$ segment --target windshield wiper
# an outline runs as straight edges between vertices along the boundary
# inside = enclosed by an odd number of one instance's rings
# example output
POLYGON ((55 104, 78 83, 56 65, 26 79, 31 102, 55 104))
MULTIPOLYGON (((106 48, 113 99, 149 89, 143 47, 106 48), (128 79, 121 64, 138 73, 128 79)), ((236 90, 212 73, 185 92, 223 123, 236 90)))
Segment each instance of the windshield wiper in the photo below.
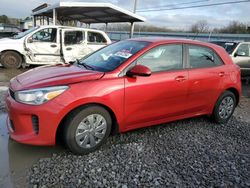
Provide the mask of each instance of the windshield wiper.
POLYGON ((83 66, 85 68, 91 70, 95 70, 95 68, 85 63, 79 61, 79 59, 76 59, 77 66, 78 65, 83 66))

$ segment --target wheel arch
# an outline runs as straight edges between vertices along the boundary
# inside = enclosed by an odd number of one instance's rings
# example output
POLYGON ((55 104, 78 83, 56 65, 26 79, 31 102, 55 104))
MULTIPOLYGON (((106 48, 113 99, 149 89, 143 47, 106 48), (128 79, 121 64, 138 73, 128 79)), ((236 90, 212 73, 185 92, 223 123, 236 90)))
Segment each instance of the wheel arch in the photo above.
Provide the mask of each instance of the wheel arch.
POLYGON ((111 135, 115 135, 115 134, 119 133, 119 127, 118 123, 117 118, 114 112, 111 108, 106 105, 99 103, 87 103, 85 104, 84 104, 77 106, 69 111, 62 119, 59 124, 56 131, 56 142, 60 142, 62 141, 61 137, 64 125, 65 126, 66 126, 65 123, 66 120, 70 115, 78 112, 85 108, 89 107, 90 106, 99 106, 103 108, 108 111, 110 115, 112 120, 111 135))
POLYGON ((24 54, 23 54, 19 51, 12 49, 7 49, 0 52, 0 58, 1 60, 1 56, 6 52, 14 52, 21 56, 22 58, 22 64, 25 60, 24 54))
POLYGON ((235 88, 233 87, 229 87, 231 88, 227 88, 226 91, 230 91, 231 92, 235 95, 236 99, 236 107, 239 103, 240 99, 240 95, 239 91, 235 88))

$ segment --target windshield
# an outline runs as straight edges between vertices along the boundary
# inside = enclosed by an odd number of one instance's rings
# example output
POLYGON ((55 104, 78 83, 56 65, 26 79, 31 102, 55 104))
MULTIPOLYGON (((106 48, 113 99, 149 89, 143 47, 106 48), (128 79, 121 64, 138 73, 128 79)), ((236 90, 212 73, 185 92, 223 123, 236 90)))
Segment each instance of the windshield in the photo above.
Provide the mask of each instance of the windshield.
POLYGON ((121 41, 110 45, 80 60, 79 60, 78 64, 82 65, 86 67, 90 67, 94 70, 103 72, 107 72, 112 71, 114 70, 132 56, 145 47, 149 44, 149 42, 135 41, 128 40, 126 41, 121 41))
POLYGON ((237 42, 228 42, 214 41, 216 42, 211 42, 218 45, 224 48, 228 53, 229 54, 231 54, 234 50, 238 44, 237 42))
POLYGON ((27 35, 28 34, 38 29, 40 27, 35 27, 33 28, 32 28, 24 32, 21 32, 14 36, 13 39, 20 39, 27 35))

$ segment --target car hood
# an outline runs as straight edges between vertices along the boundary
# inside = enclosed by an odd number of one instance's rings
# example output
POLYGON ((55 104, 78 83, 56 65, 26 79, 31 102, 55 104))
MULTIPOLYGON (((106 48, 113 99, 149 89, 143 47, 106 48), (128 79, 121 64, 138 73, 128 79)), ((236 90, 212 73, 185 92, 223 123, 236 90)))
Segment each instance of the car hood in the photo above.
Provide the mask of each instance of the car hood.
POLYGON ((77 66, 75 65, 57 65, 55 66, 45 66, 33 69, 30 70, 24 73, 19 75, 13 79, 12 79, 10 83, 10 87, 15 91, 20 90, 32 89, 44 87, 63 85, 65 85, 79 82, 95 80, 102 78, 104 74, 103 72, 99 72, 85 69, 77 66))
POLYGON ((21 43, 24 41, 22 39, 18 39, 6 38, 1 38, 0 40, 0 44, 12 44, 21 43))

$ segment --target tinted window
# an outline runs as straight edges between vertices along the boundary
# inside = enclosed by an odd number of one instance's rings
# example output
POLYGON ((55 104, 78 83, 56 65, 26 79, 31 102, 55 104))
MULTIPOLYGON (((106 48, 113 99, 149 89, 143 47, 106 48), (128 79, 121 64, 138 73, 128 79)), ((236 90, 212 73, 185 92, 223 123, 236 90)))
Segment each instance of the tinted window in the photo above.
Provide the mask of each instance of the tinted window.
POLYGON ((188 48, 189 60, 190 68, 201 68, 218 66, 223 64, 221 60, 215 52, 211 49, 205 47, 197 46, 191 46, 191 44, 188 48))
POLYGON ((84 38, 84 33, 81 31, 66 31, 64 34, 64 44, 66 45, 70 45, 79 44, 83 42, 84 38))
POLYGON ((56 28, 48 28, 40 30, 39 31, 32 35, 32 39, 35 41, 44 42, 56 42, 57 30, 56 28))
POLYGON ((96 52, 80 60, 79 63, 80 64, 84 65, 86 68, 86 65, 93 68, 95 70, 103 72, 107 72, 111 71, 115 69, 122 64, 128 59, 145 47, 149 44, 148 42, 130 41, 122 41, 115 43, 103 48, 96 52))
POLYGON ((146 66, 151 69, 152 72, 166 71, 171 70, 176 70, 181 69, 183 68, 182 51, 182 45, 176 44, 178 45, 173 44, 175 45, 164 45, 156 47, 147 52, 137 60, 137 64, 140 64, 146 66))
POLYGON ((99 33, 93 32, 88 32, 88 42, 91 43, 99 44, 106 43, 107 42, 103 35, 99 33))
POLYGON ((236 47, 237 47, 238 43, 234 42, 224 42, 217 41, 213 42, 210 42, 216 44, 222 47, 230 54, 233 52, 236 47))
POLYGON ((238 55, 248 57, 249 55, 249 45, 247 44, 241 44, 237 50, 237 53, 238 55))

